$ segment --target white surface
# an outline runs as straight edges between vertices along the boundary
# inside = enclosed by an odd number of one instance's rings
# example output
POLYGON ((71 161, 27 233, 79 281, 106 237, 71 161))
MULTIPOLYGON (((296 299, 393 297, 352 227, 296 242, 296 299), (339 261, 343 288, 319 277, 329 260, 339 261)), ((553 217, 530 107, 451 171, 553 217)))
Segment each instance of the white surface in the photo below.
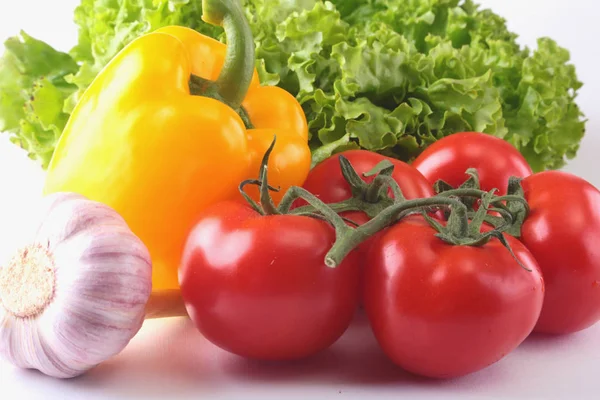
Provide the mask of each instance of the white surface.
MULTIPOLYGON (((407 398, 411 399, 474 398, 573 399, 598 398, 600 391, 600 324, 581 333, 559 338, 531 337, 514 352, 495 365, 465 378, 449 381, 429 381, 408 376, 388 362, 379 350, 363 318, 359 318, 346 335, 328 351, 314 359, 290 365, 267 365, 246 361, 219 350, 202 338, 188 321, 180 319, 147 322, 140 333, 123 353, 81 378, 68 381, 53 380, 31 371, 21 371, 0 360, 0 399, 136 399, 140 398, 239 399, 362 399, 369 398, 388 399, 407 398)), ((521 43, 534 47, 536 37, 548 35, 570 49, 579 77, 585 84, 578 99, 589 120, 587 133, 578 156, 566 169, 580 175, 600 188, 600 114, 596 94, 600 89, 600 52, 598 48, 600 4, 593 0, 483 0, 479 2, 508 18, 510 29, 520 34, 521 43)), ((31 218, 30 211, 41 190, 43 172, 4 137, 0 135, 0 257, 4 257, 22 233, 22 224, 31 218)), ((76 41, 76 31, 72 20, 72 10, 79 0, 0 0, 0 41, 24 28, 31 35, 44 38, 59 49, 68 50, 76 41)))

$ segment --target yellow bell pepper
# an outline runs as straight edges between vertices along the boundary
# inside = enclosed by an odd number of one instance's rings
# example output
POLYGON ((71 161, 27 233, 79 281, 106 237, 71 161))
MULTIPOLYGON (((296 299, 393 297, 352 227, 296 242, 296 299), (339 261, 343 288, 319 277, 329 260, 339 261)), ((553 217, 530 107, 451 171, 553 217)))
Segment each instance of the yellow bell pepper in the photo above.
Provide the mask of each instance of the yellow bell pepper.
POLYGON ((204 208, 219 201, 240 196, 236 188, 244 179, 256 179, 262 157, 276 134, 277 142, 269 163, 269 183, 282 189, 277 198, 290 186, 303 184, 310 168, 307 121, 301 107, 292 95, 279 87, 261 87, 254 65, 254 46, 251 32, 238 0, 203 0, 203 21, 224 27, 228 40, 228 46, 190 29, 173 26, 160 29, 132 41, 103 69, 79 100, 62 134, 48 169, 44 192, 73 191, 109 205, 121 214, 134 232, 144 241, 153 258, 153 288, 158 289, 178 288, 177 272, 187 234, 204 208))

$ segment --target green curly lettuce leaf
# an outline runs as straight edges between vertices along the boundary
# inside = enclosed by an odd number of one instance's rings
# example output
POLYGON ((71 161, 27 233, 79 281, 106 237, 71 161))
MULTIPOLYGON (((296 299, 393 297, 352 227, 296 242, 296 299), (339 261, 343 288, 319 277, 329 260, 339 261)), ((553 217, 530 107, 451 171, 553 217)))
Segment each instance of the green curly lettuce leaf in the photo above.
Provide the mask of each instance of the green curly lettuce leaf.
MULTIPOLYGON (((471 0, 241 0, 256 40, 257 70, 264 85, 279 85, 297 97, 308 118, 313 165, 334 153, 354 148, 364 148, 409 161, 437 139, 461 131, 480 131, 503 138, 516 146, 536 171, 561 167, 576 154, 585 131, 585 120, 575 100, 581 86, 567 51, 549 38, 540 38, 535 50, 519 47, 516 35, 508 30, 505 19, 488 10, 483 10, 471 0)), ((78 44, 55 65, 62 72, 60 84, 43 82, 45 106, 22 108, 39 77, 11 85, 10 51, 5 54, 0 72, 0 127, 11 132, 16 142, 26 143, 31 154, 45 165, 67 117, 77 100, 101 69, 131 40, 166 25, 184 25, 225 42, 223 30, 201 22, 201 0, 82 0, 74 13, 79 29, 78 44), (29 126, 30 120, 38 124, 34 129, 29 126)), ((29 53, 27 63, 35 68, 41 57, 29 53)))
POLYGON ((10 38, 4 43, 6 50, 0 61, 0 132, 7 132, 11 135, 10 140, 27 151, 30 158, 38 161, 44 169, 48 165, 56 143, 68 119, 68 114, 63 111, 64 102, 77 88, 66 81, 65 77, 78 71, 78 65, 69 55, 55 50, 48 45, 22 32, 16 37, 10 38))

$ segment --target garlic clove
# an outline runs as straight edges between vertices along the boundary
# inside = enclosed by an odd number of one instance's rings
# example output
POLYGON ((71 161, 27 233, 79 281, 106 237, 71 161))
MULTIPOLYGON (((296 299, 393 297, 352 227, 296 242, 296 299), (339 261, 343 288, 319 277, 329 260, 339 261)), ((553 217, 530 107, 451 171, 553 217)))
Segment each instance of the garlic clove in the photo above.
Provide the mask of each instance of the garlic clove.
POLYGON ((0 267, 0 354, 19 367, 36 369, 52 377, 65 378, 77 376, 120 352, 141 327, 151 290, 151 260, 147 249, 137 236, 132 233, 121 216, 107 206, 73 193, 57 193, 44 197, 42 206, 45 214, 34 231, 32 242, 16 253, 12 260, 0 267))

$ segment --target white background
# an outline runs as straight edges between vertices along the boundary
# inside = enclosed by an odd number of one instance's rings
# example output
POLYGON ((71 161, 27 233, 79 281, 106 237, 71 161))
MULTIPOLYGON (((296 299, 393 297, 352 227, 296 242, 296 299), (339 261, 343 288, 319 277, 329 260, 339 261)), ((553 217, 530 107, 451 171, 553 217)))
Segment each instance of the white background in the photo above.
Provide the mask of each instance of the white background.
MULTIPOLYGON (((360 317, 344 337, 329 350, 316 358, 291 365, 266 365, 243 360, 219 350, 203 339, 186 319, 174 319, 148 322, 124 352, 81 378, 68 381, 53 380, 31 371, 21 371, 0 360, 0 399, 131 399, 135 398, 246 399, 363 399, 367 398, 390 399, 404 398, 415 399, 459 398, 595 399, 600 397, 600 324, 585 331, 565 337, 551 338, 533 336, 499 363, 468 377, 450 381, 430 381, 409 376, 388 362, 378 349, 364 319, 360 317)), ((584 86, 578 100, 588 118, 587 133, 578 156, 564 169, 582 176, 600 188, 600 111, 596 95, 600 88, 600 4, 594 0, 480 0, 479 2, 507 18, 510 29, 519 34, 522 45, 535 46, 536 37, 548 35, 569 49, 584 86)), ((24 153, 8 142, 6 135, 0 135, 0 260, 4 258, 22 235, 23 225, 32 218, 32 208, 41 191, 43 174, 36 164, 28 160, 24 153)), ((76 41, 76 30, 72 20, 72 12, 79 0, 0 0, 0 41, 22 29, 66 52, 76 41)))

